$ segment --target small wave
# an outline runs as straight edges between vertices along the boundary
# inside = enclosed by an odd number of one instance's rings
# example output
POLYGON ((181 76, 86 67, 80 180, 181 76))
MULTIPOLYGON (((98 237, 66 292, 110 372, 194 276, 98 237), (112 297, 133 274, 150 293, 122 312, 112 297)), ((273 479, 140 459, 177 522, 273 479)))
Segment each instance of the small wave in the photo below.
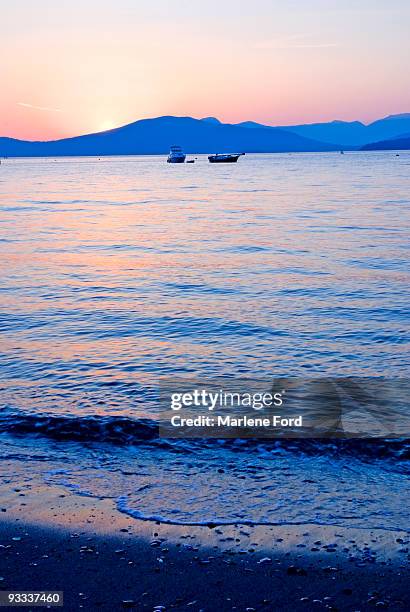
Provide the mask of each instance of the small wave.
POLYGON ((120 416, 104 416, 94 415, 77 417, 68 415, 30 414, 19 411, 5 409, 0 412, 0 432, 4 432, 21 435, 28 434, 35 434, 59 440, 67 440, 83 442, 93 442, 110 443, 120 445, 131 445, 143 441, 152 440, 158 437, 158 426, 156 422, 149 419, 132 419, 120 416))
MULTIPOLYGON (((217 527, 236 526, 252 527, 263 526, 281 527, 286 526, 331 526, 337 525, 343 527, 345 526, 345 522, 352 519, 357 520, 358 516, 347 516, 339 517, 336 521, 330 517, 326 520, 320 520, 309 518, 305 520, 280 520, 236 519, 206 518, 203 520, 194 520, 173 518, 159 514, 153 513, 151 514, 142 512, 128 505, 128 497, 122 496, 116 500, 116 506, 118 511, 137 520, 172 525, 190 527, 206 527, 213 529, 217 527)), ((404 533, 410 533, 410 531, 404 526, 384 526, 382 522, 380 524, 372 525, 368 525, 364 523, 357 526, 362 529, 376 529, 382 531, 404 533)))
POLYGON ((159 437, 159 422, 149 418, 132 418, 125 416, 111 416, 91 415, 79 416, 47 414, 34 414, 7 407, 0 410, 0 432, 18 435, 39 435, 48 438, 86 443, 90 442, 105 443, 122 446, 131 446, 143 443, 155 443, 160 446, 171 446, 182 451, 191 452, 204 447, 210 448, 223 447, 239 453, 254 452, 267 456, 273 456, 283 453, 309 456, 350 457, 360 458, 364 461, 391 459, 398 464, 392 466, 397 471, 406 472, 410 454, 410 439, 385 439, 381 438, 363 439, 327 439, 315 438, 293 439, 202 439, 179 439, 169 440, 159 437))

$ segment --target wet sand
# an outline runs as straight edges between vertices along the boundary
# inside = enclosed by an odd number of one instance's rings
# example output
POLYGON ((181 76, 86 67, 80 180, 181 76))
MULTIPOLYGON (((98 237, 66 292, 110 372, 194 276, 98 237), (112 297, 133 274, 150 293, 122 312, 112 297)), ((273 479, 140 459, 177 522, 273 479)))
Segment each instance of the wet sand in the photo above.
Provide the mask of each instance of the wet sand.
POLYGON ((405 534, 370 531, 358 532, 328 527, 309 526, 248 528, 232 527, 199 528, 163 525, 137 521, 117 512, 112 501, 77 496, 57 487, 32 488, 14 483, 12 492, 1 491, 0 534, 0 590, 64 590, 65 610, 119 610, 128 608, 138 610, 188 610, 197 611, 308 610, 315 609, 338 610, 408 609, 409 559, 405 534))

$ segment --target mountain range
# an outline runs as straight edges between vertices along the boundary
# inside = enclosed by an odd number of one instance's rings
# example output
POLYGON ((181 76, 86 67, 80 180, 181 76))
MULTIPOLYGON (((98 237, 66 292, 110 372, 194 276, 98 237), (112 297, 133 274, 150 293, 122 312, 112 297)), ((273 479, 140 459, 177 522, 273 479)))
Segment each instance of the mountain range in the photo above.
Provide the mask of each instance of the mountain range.
POLYGON ((362 150, 410 150, 410 133, 397 138, 379 141, 363 146, 362 150))
MULTIPOLYGON (((360 147, 376 141, 381 141, 394 139, 410 132, 410 113, 396 115, 394 114, 366 125, 358 121, 349 122, 339 121, 335 121, 324 123, 293 125, 281 127, 283 129, 297 134, 301 136, 327 143, 338 143, 347 147, 355 146, 360 147)), ((245 122, 238 125, 249 127, 258 127, 261 125, 253 122, 245 122)))
POLYGON ((116 155, 166 154, 172 144, 180 144, 186 153, 243 152, 293 152, 330 151, 344 149, 348 150, 362 148, 366 150, 379 149, 410 148, 410 114, 392 115, 367 125, 357 121, 353 122, 335 121, 324 123, 273 127, 250 121, 237 124, 223 123, 211 116, 201 119, 167 116, 140 120, 112 130, 52 141, 28 141, 5 137, 0 137, 0 156, 4 157, 89 155, 93 156, 116 155))

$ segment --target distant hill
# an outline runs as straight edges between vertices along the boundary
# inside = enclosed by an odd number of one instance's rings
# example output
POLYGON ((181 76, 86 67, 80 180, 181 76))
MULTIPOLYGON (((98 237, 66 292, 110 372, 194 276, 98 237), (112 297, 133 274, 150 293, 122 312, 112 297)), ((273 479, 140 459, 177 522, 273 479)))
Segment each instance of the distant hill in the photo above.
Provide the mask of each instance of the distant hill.
POLYGON ((406 134, 401 137, 393 139, 388 140, 384 140, 368 144, 362 147, 362 150, 369 150, 367 151, 376 150, 410 150, 410 134, 406 134))
MULTIPOLYGON (((321 123, 281 126, 280 129, 293 132, 303 137, 323 142, 332 143, 336 142, 345 147, 350 146, 362 146, 368 143, 398 137, 404 133, 410 132, 410 113, 398 115, 392 115, 367 125, 357 121, 350 122, 336 121, 321 123)), ((237 124, 242 127, 253 128, 267 127, 260 124, 250 121, 237 124)))
POLYGON ((325 142, 329 142, 333 139, 345 146, 350 145, 357 146, 369 142, 369 138, 367 134, 367 127, 362 123, 358 121, 351 122, 337 121, 333 121, 328 123, 320 123, 303 125, 289 126, 283 128, 304 137, 317 139, 325 142))
POLYGON ((244 127, 221 123, 216 119, 211 117, 200 120, 187 117, 164 116, 156 118, 140 120, 113 130, 53 141, 39 142, 26 141, 9 138, 0 138, 0 156, 16 157, 21 156, 68 156, 88 155, 93 156, 151 154, 167 154, 172 144, 181 145, 186 153, 261 152, 277 152, 328 151, 341 149, 339 144, 323 143, 282 129, 262 126, 257 130, 251 130, 244 127))
POLYGON ((137 121, 113 130, 53 141, 40 141, 34 142, 4 137, 0 139, 0 156, 14 157, 27 156, 69 156, 86 155, 95 156, 114 155, 167 154, 172 144, 181 145, 186 153, 245 152, 265 153, 276 152, 316 152, 344 149, 357 149, 368 145, 367 150, 374 148, 407 148, 405 140, 410 131, 410 113, 399 115, 393 115, 366 125, 358 121, 350 122, 336 121, 321 123, 278 127, 268 126, 251 121, 234 124, 224 124, 214 117, 206 117, 202 119, 167 116, 137 121), (403 140, 400 147, 398 141, 393 145, 380 144, 396 138, 403 140))

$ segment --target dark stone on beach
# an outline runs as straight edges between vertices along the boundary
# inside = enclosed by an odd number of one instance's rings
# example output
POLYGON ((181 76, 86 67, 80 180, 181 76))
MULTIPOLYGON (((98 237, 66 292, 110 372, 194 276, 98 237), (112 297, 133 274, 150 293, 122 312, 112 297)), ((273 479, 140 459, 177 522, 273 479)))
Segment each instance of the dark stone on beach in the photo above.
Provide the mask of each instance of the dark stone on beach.
POLYGON ((306 570, 303 569, 292 565, 287 568, 287 574, 289 575, 293 575, 306 576, 307 574, 306 570))
POLYGON ((353 590, 350 588, 344 588, 342 591, 343 594, 347 595, 351 595, 353 594, 353 590))
POLYGON ((122 602, 122 606, 126 608, 129 608, 136 607, 136 602, 132 600, 123 600, 122 602))
POLYGON ((272 562, 272 559, 268 557, 264 557, 257 562, 259 565, 263 564, 267 564, 272 562))

